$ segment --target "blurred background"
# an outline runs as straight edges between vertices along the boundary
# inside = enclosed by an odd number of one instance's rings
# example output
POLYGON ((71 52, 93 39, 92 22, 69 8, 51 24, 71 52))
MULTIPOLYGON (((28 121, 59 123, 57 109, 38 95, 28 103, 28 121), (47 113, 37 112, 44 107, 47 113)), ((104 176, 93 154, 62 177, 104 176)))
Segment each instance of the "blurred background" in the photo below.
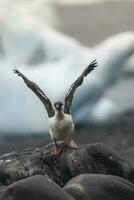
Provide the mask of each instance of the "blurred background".
POLYGON ((96 142, 103 142, 125 153, 126 156, 133 156, 134 148, 134 91, 134 22, 134 1, 122 0, 56 0, 0 0, 0 93, 0 154, 6 153, 12 150, 17 150, 32 146, 37 147, 43 146, 51 141, 48 132, 48 121, 45 109, 40 101, 25 85, 22 80, 13 73, 12 69, 16 67, 30 79, 38 84, 52 101, 63 100, 70 86, 84 69, 93 59, 97 59, 98 67, 86 79, 83 84, 77 91, 73 102, 72 113, 76 126, 76 132, 73 139, 78 143, 82 144, 96 142))

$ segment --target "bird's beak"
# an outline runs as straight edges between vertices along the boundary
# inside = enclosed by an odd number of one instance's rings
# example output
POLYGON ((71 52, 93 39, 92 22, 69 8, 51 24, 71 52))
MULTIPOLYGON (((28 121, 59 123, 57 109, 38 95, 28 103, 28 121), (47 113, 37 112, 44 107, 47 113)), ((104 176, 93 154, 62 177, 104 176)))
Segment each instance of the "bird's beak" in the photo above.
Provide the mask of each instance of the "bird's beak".
POLYGON ((57 104, 55 107, 57 108, 55 109, 60 109, 61 107, 61 106, 57 104))

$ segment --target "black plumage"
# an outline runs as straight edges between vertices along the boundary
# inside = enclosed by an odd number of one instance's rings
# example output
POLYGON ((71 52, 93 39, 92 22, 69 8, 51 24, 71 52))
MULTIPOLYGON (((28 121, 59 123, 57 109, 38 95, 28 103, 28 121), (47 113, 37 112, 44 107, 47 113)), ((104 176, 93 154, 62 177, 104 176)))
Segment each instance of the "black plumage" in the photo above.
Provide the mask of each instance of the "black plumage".
POLYGON ((37 84, 31 81, 25 76, 20 72, 18 71, 20 70, 14 69, 13 68, 14 73, 18 74, 18 76, 20 76, 24 81, 29 88, 37 95, 44 105, 47 111, 49 117, 50 117, 54 116, 55 112, 51 102, 49 99, 45 94, 38 86, 37 84))
MULTIPOLYGON (((69 114, 71 113, 71 109, 73 97, 75 92, 77 88, 78 87, 83 83, 84 77, 86 77, 96 66, 97 68, 97 64, 96 59, 89 64, 83 72, 71 86, 66 95, 65 99, 64 112, 65 114, 69 114)), ((45 94, 38 86, 38 85, 31 81, 18 70, 17 69, 13 69, 14 73, 18 74, 24 81, 29 88, 36 94, 45 106, 46 109, 49 117, 53 117, 55 115, 55 111, 50 100, 49 99, 45 94)))
POLYGON ((83 72, 78 78, 71 86, 65 98, 65 100, 64 113, 69 114, 70 114, 71 110, 72 102, 74 94, 77 88, 78 87, 83 83, 84 77, 85 77, 93 70, 94 70, 95 67, 97 67, 97 63, 95 59, 94 61, 91 62, 86 68, 83 72))

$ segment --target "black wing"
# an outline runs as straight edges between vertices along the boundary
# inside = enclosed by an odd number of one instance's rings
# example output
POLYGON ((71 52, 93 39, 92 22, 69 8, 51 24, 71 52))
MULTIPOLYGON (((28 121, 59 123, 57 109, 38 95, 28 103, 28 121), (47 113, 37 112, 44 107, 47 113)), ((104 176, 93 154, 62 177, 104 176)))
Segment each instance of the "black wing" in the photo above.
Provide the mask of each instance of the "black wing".
POLYGON ((65 98, 65 102, 64 111, 66 114, 70 114, 71 110, 72 100, 73 100, 73 96, 77 88, 78 87, 83 83, 84 77, 85 77, 93 70, 94 70, 95 67, 97 67, 97 63, 95 59, 94 61, 91 62, 86 68, 76 81, 72 84, 65 98))
POLYGON ((20 76, 24 81, 27 86, 36 94, 45 106, 46 109, 49 117, 50 117, 54 116, 55 112, 51 103, 49 99, 48 98, 40 88, 35 83, 31 81, 27 78, 20 72, 16 69, 13 69, 14 73, 18 74, 18 76, 20 76))

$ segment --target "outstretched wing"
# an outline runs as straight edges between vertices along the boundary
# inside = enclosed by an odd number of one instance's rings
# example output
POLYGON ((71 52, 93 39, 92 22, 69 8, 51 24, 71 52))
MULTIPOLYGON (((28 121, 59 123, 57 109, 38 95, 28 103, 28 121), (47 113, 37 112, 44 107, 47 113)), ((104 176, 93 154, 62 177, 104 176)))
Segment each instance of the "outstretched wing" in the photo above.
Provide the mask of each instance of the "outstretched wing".
POLYGON ((36 94, 45 106, 46 109, 49 117, 50 117, 54 116, 55 112, 51 103, 49 99, 48 98, 40 88, 35 83, 31 81, 20 72, 16 69, 13 69, 14 73, 15 73, 22 78, 27 86, 36 94))
POLYGON ((78 87, 83 83, 84 77, 85 77, 93 70, 94 70, 95 67, 97 67, 97 63, 95 59, 94 61, 91 62, 86 68, 83 72, 78 78, 71 86, 65 98, 65 102, 64 111, 66 114, 70 114, 71 110, 72 100, 73 100, 73 96, 77 88, 78 87))

